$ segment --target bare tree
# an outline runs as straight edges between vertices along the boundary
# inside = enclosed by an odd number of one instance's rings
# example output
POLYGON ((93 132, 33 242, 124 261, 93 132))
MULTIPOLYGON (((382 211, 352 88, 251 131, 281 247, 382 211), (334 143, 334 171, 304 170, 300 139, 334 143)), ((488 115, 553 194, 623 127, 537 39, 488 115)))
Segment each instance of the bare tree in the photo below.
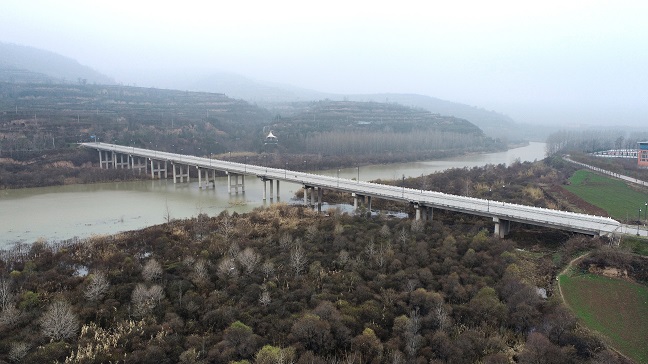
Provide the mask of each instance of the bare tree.
POLYGON ((1 277, 0 282, 0 311, 4 311, 6 309, 10 306, 13 306, 14 296, 11 290, 10 280, 1 277))
POLYGON ((203 283, 208 281, 209 279, 209 274, 207 266, 207 262, 203 259, 200 259, 195 262, 193 270, 193 278, 196 283, 203 283))
POLYGON ((41 329, 42 333, 53 341, 57 341, 70 338, 76 336, 79 329, 79 320, 76 314, 72 310, 72 306, 66 301, 59 300, 52 303, 40 319, 41 329))
POLYGON ((225 238, 225 242, 229 242, 229 240, 234 231, 234 225, 231 218, 225 213, 221 220, 220 221, 218 229, 219 233, 225 238))
POLYGON ((162 275, 162 268, 160 264, 153 258, 146 263, 142 271, 142 275, 145 281, 154 281, 160 279, 162 275))
POLYGON ((336 223, 333 233, 337 236, 342 234, 344 231, 344 226, 342 224, 338 223, 336 223))
POLYGON ((423 220, 412 220, 411 225, 411 231, 416 233, 421 232, 424 230, 424 225, 425 227, 423 220))
POLYGON ((375 244, 373 238, 371 238, 369 242, 365 248, 365 253, 368 257, 370 262, 372 262, 375 260, 376 256, 376 249, 375 244))
POLYGON ((197 217, 194 226, 194 232, 195 236, 202 238, 209 230, 209 222, 210 218, 207 214, 200 212, 197 217))
POLYGON ((409 235, 405 229, 404 226, 398 234, 397 239, 401 244, 405 244, 409 239, 409 235))
POLYGON ((296 278, 305 267, 307 262, 306 254, 301 245, 296 245, 291 251, 290 260, 290 264, 294 271, 296 278))
POLYGON ((102 299, 104 295, 110 286, 110 284, 106 276, 103 272, 97 272, 89 277, 90 281, 84 292, 84 296, 91 301, 96 301, 102 299))
POLYGON ((258 264, 260 260, 260 255, 253 250, 253 249, 249 247, 244 249, 240 254, 239 252, 237 259, 245 269, 247 274, 251 274, 254 270, 258 264))
POLYGON ((237 242, 232 242, 229 247, 227 253, 229 257, 236 260, 240 252, 240 248, 237 242))
POLYGON ((268 293, 267 288, 264 284, 262 287, 262 291, 259 298, 259 301, 261 305, 266 306, 271 303, 271 300, 269 292, 268 293))
POLYGON ((9 306, 0 312, 0 328, 8 329, 12 329, 17 325, 20 320, 22 313, 20 310, 13 306, 9 306))
POLYGON ((8 357, 11 361, 17 363, 21 361, 26 356, 30 349, 30 345, 24 342, 13 342, 11 346, 8 357))
POLYGON ((265 277, 265 279, 267 279, 272 275, 274 275, 275 269, 275 268, 274 264, 270 261, 267 261, 263 263, 261 267, 261 270, 265 277))
POLYGON ((164 218, 167 223, 171 222, 172 220, 171 212, 168 203, 168 198, 165 202, 165 207, 164 218))
POLYGON ((217 269, 218 269, 219 274, 223 277, 237 277, 238 275, 238 271, 235 260, 229 257, 224 257, 220 262, 217 269))
POLYGON ((386 224, 384 224, 381 228, 379 232, 379 234, 382 238, 387 239, 391 234, 391 232, 389 226, 386 224))
POLYGON ((286 233, 282 235, 279 240, 279 246, 283 249, 289 248, 292 244, 293 242, 293 238, 291 234, 287 233, 286 233))
POLYGON ((309 225, 306 230, 305 235, 306 239, 309 241, 314 241, 317 237, 319 233, 318 229, 316 225, 309 225))
POLYGON ((160 302, 164 297, 164 292, 161 286, 155 285, 147 289, 145 285, 140 283, 135 288, 132 293, 131 301, 133 306, 133 313, 137 316, 142 317, 148 315, 160 302))

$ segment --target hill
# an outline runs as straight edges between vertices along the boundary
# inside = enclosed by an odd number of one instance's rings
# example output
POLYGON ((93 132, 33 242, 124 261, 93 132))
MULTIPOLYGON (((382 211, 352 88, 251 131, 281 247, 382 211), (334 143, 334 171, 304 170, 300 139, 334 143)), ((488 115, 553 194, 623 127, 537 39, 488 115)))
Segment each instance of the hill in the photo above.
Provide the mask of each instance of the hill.
POLYGON ((324 100, 310 103, 294 103, 283 109, 281 114, 277 114, 270 128, 283 142, 288 151, 302 151, 329 156, 382 155, 397 153, 404 155, 411 155, 412 159, 420 159, 420 153, 435 151, 453 151, 457 153, 478 149, 498 147, 492 139, 485 137, 482 131, 473 124, 465 120, 431 113, 427 110, 386 103, 324 100))
POLYGON ((460 103, 443 100, 425 95, 385 93, 373 94, 355 94, 345 95, 320 92, 288 85, 253 80, 242 76, 230 73, 216 73, 199 80, 182 86, 188 89, 194 90, 225 93, 231 97, 244 99, 271 109, 285 107, 288 103, 303 101, 316 101, 326 99, 340 101, 344 100, 351 101, 397 103, 408 106, 424 109, 436 114, 448 115, 467 120, 476 125, 488 135, 500 137, 504 134, 511 132, 515 123, 510 117, 497 112, 460 103))
POLYGON ((515 125, 515 121, 509 117, 500 113, 460 103, 448 101, 428 96, 415 94, 401 94, 384 93, 380 94, 352 95, 348 96, 349 100, 363 101, 376 100, 385 100, 385 102, 394 102, 413 107, 422 108, 441 115, 451 115, 461 119, 465 119, 473 123, 483 130, 487 135, 500 136, 515 125))
POLYGON ((7 43, 0 43, 0 82, 33 83, 81 83, 114 84, 114 80, 96 71, 89 67, 82 65, 74 59, 62 56, 56 53, 36 48, 7 43))

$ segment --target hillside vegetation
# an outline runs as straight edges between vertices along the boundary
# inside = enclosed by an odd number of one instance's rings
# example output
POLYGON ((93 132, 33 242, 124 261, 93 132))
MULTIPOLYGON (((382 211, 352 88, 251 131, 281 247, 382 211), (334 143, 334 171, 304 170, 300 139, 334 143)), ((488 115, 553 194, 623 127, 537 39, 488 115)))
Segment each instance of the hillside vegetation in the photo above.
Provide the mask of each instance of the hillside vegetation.
MULTIPOLYGON (((325 217, 303 207, 278 204, 243 215, 205 215, 114 236, 16 246, 0 255, 0 359, 27 362, 109 362, 269 363, 282 362, 313 363, 478 363, 584 363, 589 362, 624 363, 600 341, 577 324, 576 317, 553 296, 556 273, 575 255, 588 250, 602 251, 590 264, 604 264, 639 273, 632 278, 645 282, 646 263, 605 247, 600 239, 513 226, 512 239, 493 238, 491 220, 448 212, 436 212, 434 220, 424 224, 406 219, 366 218, 330 211, 325 217), (543 288, 549 297, 542 297, 536 288, 543 288)), ((484 180, 485 185, 474 189, 470 194, 494 193, 512 200, 543 205, 544 198, 535 180, 545 183, 562 180, 560 174, 541 162, 458 170, 428 176, 427 183, 445 186, 449 178, 455 181, 484 180), (501 189, 492 189, 506 180, 501 189)), ((448 186, 448 191, 467 188, 463 183, 448 186)))
MULTIPOLYGON (((311 169, 328 168, 369 163, 383 163, 435 158, 477 151, 501 150, 505 144, 485 137, 477 127, 465 120, 431 114, 426 111, 393 104, 324 101, 311 104, 300 104, 285 115, 271 115, 268 110, 220 94, 189 92, 120 86, 93 85, 0 83, 0 174, 3 187, 19 187, 38 186, 39 181, 27 181, 30 174, 40 174, 36 162, 46 154, 51 162, 78 168, 96 160, 87 154, 71 155, 65 150, 81 142, 99 141, 199 156, 206 156, 283 168, 287 165, 311 169), (279 138, 279 144, 265 145, 265 137, 271 129, 279 138), (13 173, 23 173, 25 182, 17 184, 6 182, 14 180, 13 173)), ((50 181, 73 181, 77 171, 71 170, 68 176, 61 168, 50 181)))
MULTIPOLYGON (((491 237, 480 223, 454 223, 440 220, 421 225, 405 220, 363 219, 346 215, 318 216, 303 208, 278 205, 244 215, 204 216, 109 237, 98 237, 83 241, 17 247, 1 256, 2 284, 7 287, 0 323, 0 356, 26 362, 50 362, 67 358, 69 362, 116 361, 151 363, 192 362, 275 362, 281 357, 290 362, 309 363, 344 362, 355 363, 391 363, 395 362, 504 363, 514 359, 523 362, 579 363, 602 357, 617 362, 596 338, 577 329, 574 317, 555 301, 543 299, 536 291, 536 276, 545 269, 554 270, 549 259, 530 261, 526 255, 515 250, 515 242, 491 237)), ((566 246, 583 244, 583 238, 572 238, 566 246)))

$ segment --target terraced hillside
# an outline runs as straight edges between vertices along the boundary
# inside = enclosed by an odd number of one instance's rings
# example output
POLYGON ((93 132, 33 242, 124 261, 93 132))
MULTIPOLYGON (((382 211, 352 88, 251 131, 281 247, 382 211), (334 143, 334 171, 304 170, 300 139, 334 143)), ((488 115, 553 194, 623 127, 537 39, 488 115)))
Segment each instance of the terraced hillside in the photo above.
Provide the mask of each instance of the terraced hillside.
POLYGON ((271 127, 275 133, 290 141, 289 150, 305 150, 311 153, 336 154, 357 154, 401 152, 406 153, 421 151, 459 150, 494 147, 497 143, 486 137, 478 127, 466 120, 448 116, 443 116, 418 108, 412 108, 393 103, 338 101, 325 100, 311 103, 294 104, 292 108, 284 111, 286 116, 277 115, 271 127))

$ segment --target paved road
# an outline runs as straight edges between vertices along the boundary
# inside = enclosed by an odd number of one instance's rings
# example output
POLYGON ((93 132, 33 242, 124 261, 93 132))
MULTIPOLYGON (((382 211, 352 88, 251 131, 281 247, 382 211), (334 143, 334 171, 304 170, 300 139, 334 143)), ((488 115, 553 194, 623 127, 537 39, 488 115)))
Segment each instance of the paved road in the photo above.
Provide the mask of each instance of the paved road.
POLYGON ((563 156, 563 159, 572 163, 585 167, 589 169, 621 179, 628 182, 643 186, 648 186, 648 182, 635 178, 623 175, 593 166, 583 163, 575 161, 569 158, 569 156, 563 156))

